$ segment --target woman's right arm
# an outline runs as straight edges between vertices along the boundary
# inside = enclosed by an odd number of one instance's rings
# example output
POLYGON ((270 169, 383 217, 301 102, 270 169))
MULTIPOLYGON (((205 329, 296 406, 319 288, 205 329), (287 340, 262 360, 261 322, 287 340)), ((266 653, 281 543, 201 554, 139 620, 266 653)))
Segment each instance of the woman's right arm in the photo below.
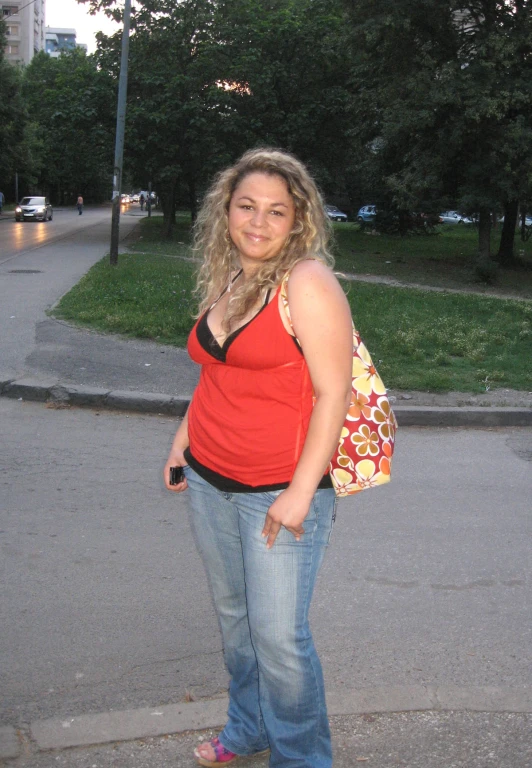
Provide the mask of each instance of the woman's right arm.
POLYGON ((176 485, 170 485, 169 481, 170 471, 170 467, 175 466, 185 466, 187 463, 184 457, 184 450, 189 446, 188 429, 188 409, 176 433, 164 470, 164 480, 166 488, 171 491, 181 492, 187 489, 187 481, 184 479, 176 485))

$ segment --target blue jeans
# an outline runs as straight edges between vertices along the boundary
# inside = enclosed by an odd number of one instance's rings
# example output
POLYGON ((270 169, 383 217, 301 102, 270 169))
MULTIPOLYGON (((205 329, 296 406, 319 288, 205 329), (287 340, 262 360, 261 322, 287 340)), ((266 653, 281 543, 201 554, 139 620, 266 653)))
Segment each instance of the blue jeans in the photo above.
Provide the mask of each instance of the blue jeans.
POLYGON ((271 748, 270 768, 330 768, 333 763, 321 665, 314 646, 308 622, 308 614, 315 581, 331 534, 335 508, 335 495, 332 489, 317 490, 303 525, 306 531, 299 542, 283 527, 269 551, 261 534, 267 510, 281 491, 258 493, 226 493, 217 490, 189 467, 184 467, 189 489, 187 493, 194 529, 207 572, 221 626, 225 660, 230 676, 228 721, 220 736, 221 743, 236 754, 247 755, 271 748))

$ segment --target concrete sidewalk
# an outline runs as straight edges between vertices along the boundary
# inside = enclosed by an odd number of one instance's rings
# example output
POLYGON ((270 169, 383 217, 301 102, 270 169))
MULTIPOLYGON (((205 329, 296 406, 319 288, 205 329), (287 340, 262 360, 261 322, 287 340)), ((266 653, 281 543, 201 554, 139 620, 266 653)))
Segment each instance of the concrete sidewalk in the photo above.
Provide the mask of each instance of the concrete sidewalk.
MULTIPOLYGON (((186 410, 199 376, 199 369, 189 358, 186 350, 154 342, 120 337, 78 328, 43 314, 35 323, 34 342, 17 370, 0 368, 0 395, 25 400, 51 403, 56 405, 101 408, 182 416, 186 410)), ((390 390, 390 395, 399 423, 404 426, 469 426, 484 427, 532 425, 532 392, 519 392, 511 390, 497 390, 476 395, 458 392, 443 394, 423 392, 402 392, 390 390)))
MULTIPOLYGON (((173 395, 163 393, 80 385, 71 383, 52 375, 47 376, 14 378, 0 372, 0 395, 21 400, 43 402, 59 407, 73 406, 170 415, 181 417, 185 414, 192 392, 196 371, 181 360, 181 366, 174 377, 176 382, 180 379, 185 381, 184 391, 173 395)), ((467 427, 502 427, 506 426, 521 427, 532 425, 532 407, 525 405, 520 407, 490 406, 405 405, 394 403, 394 409, 400 426, 467 427)), ((169 356, 180 357, 181 350, 169 348, 169 356)), ((123 386, 132 386, 134 379, 129 375, 123 386)), ((115 364, 117 356, 111 354, 109 362, 115 364)), ((101 356, 101 347, 94 354, 101 356)), ((139 370, 139 379, 144 378, 139 370)), ((162 353, 168 350, 157 350, 162 353)))
MULTIPOLYGON (((413 712, 338 716, 331 717, 334 761, 335 768, 351 768, 360 764, 373 768, 527 768, 532 764, 530 737, 532 719, 530 715, 506 713, 432 712, 413 712)), ((196 764, 192 752, 197 744, 216 735, 217 728, 107 744, 58 750, 38 751, 26 733, 17 733, 18 757, 6 758, 5 765, 15 768, 55 768, 61 765, 76 768, 190 768, 196 764)), ((268 760, 265 756, 237 762, 252 768, 267 768, 268 760)))
MULTIPOLYGON (((443 704, 436 706, 437 693, 414 688, 388 693, 385 703, 376 692, 363 692, 355 697, 328 696, 336 768, 347 768, 362 762, 376 768, 399 766, 411 768, 489 768, 527 768, 532 762, 530 696, 515 697, 515 692, 504 702, 497 699, 494 689, 466 693, 462 700, 458 691, 439 691, 443 704)), ((8 761, 9 765, 27 768, 49 768, 59 765, 105 768, 113 766, 136 767, 156 764, 161 768, 165 766, 190 766, 194 764, 193 749, 196 744, 217 734, 225 721, 226 699, 186 703, 166 707, 83 716, 65 721, 54 720, 39 722, 17 731, 11 728, 0 729, 0 760, 8 761)), ((266 756, 245 761, 251 766, 266 768, 268 761, 266 756)))

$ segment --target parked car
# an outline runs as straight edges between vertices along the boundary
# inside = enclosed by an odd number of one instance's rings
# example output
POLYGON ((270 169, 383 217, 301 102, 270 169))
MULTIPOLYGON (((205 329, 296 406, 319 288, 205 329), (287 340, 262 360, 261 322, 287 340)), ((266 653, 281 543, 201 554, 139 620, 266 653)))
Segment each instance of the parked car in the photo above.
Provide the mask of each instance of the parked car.
MULTIPOLYGON (((527 214, 525 217, 525 226, 527 227, 531 227, 532 225, 532 215, 527 214)), ((521 216, 518 216, 517 221, 517 227, 521 226, 521 220, 522 222, 521 216)), ((504 223, 505 217, 503 216, 498 219, 499 223, 504 223)))
POLYGON ((440 214, 440 218, 443 223, 465 223, 467 224, 474 223, 474 218, 469 217, 462 214, 460 212, 451 210, 452 211, 447 211, 440 214))
POLYGON ((362 222, 373 222, 377 214, 376 205, 367 205, 360 208, 357 215, 357 221, 362 222))
POLYGON ((347 222, 348 218, 346 214, 340 210, 336 206, 330 205, 325 205, 326 215, 333 221, 343 222, 347 222))
POLYGON ((15 217, 16 221, 31 220, 39 220, 44 221, 53 219, 53 208, 49 201, 46 197, 38 196, 29 196, 23 198, 19 204, 15 209, 15 217))
POLYGON ((459 212, 451 210, 452 211, 447 211, 440 213, 440 217, 443 223, 461 223, 463 220, 463 218, 459 212))

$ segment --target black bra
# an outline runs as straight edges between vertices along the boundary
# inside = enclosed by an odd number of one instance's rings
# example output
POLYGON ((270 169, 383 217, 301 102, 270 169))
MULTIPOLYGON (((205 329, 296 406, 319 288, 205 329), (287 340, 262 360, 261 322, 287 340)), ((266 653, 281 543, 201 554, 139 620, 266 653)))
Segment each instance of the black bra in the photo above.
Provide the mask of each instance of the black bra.
POLYGON ((229 348, 242 331, 243 332, 268 305, 271 292, 271 288, 266 295, 265 302, 256 314, 246 323, 228 335, 222 346, 215 338, 209 326, 207 321, 209 313, 214 304, 203 314, 198 323, 196 330, 197 339, 201 347, 209 354, 216 359, 222 362, 226 362, 226 356, 229 348))

